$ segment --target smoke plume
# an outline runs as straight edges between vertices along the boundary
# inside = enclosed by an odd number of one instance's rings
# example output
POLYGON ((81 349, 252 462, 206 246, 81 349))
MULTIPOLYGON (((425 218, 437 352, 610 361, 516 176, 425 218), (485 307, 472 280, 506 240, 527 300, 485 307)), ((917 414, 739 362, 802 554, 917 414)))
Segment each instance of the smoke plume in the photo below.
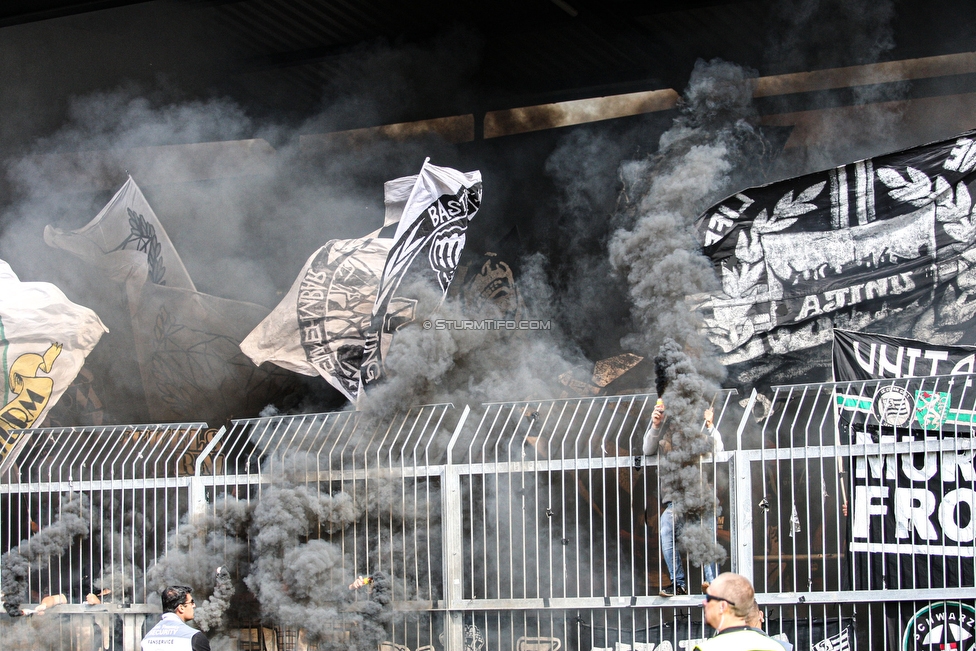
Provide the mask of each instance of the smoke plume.
POLYGON ((385 624, 391 614, 388 599, 372 608, 359 607, 350 594, 348 570, 355 565, 337 544, 317 537, 302 543, 325 521, 329 528, 350 525, 362 511, 347 509, 348 501, 314 493, 302 486, 277 485, 265 491, 254 510, 250 531, 255 560, 244 582, 260 601, 263 617, 281 626, 306 629, 311 640, 325 639, 347 632, 351 637, 348 643, 353 648, 372 649, 384 638, 385 624), (351 519, 342 520, 343 514, 351 519))
POLYGON ((69 493, 62 499, 57 516, 52 524, 43 528, 27 540, 23 541, 0 559, 0 570, 2 574, 3 596, 4 606, 8 614, 15 616, 20 614, 19 605, 29 599, 27 580, 32 570, 41 570, 48 565, 52 558, 67 551, 76 538, 87 536, 89 531, 91 518, 88 498, 80 493, 69 493))
MULTIPOLYGON (((635 332, 623 342, 644 356, 654 356, 658 391, 663 390, 672 449, 661 458, 659 468, 662 501, 672 501, 676 518, 699 518, 716 508, 712 490, 699 469, 700 458, 712 451, 712 440, 699 426, 708 399, 718 391, 725 372, 707 340, 700 333, 700 317, 687 303, 688 297, 718 289, 718 282, 710 261, 702 255, 691 225, 703 209, 750 174, 760 173, 764 139, 754 126, 755 114, 752 104, 752 74, 735 65, 715 60, 710 63, 698 62, 680 104, 678 116, 671 128, 661 136, 659 151, 647 159, 625 163, 622 167, 625 197, 624 212, 632 224, 615 232, 609 244, 610 263, 628 282, 635 332)), ((701 562, 717 561, 724 553, 718 545, 707 546, 690 526, 677 542, 701 562)))
POLYGON ((195 609, 194 621, 201 630, 206 631, 226 627, 225 615, 230 606, 230 601, 236 591, 228 569, 219 566, 215 572, 214 587, 210 597, 203 602, 195 609))
MULTIPOLYGON (((464 327, 464 322, 505 318, 487 305, 485 312, 474 314, 466 310, 463 302, 450 298, 442 302, 436 312, 429 317, 430 329, 417 322, 397 332, 387 360, 387 378, 367 394, 362 408, 368 415, 381 416, 393 413, 404 405, 429 404, 441 402, 472 403, 496 400, 543 399, 559 395, 558 375, 569 370, 584 359, 562 332, 554 314, 552 290, 545 277, 545 260, 537 254, 523 260, 519 291, 526 304, 525 320, 534 320, 549 326, 548 330, 473 329, 464 327)), ((414 286, 413 295, 421 296, 420 303, 438 304, 440 298, 436 288, 414 286)))
POLYGON ((201 602, 195 612, 195 621, 202 630, 217 630, 227 625, 225 617, 236 588, 230 570, 239 566, 245 556, 247 546, 245 539, 251 508, 248 503, 231 497, 218 499, 206 513, 186 516, 177 531, 171 535, 167 545, 167 554, 156 561, 147 574, 148 589, 157 594, 170 585, 190 585, 201 602))

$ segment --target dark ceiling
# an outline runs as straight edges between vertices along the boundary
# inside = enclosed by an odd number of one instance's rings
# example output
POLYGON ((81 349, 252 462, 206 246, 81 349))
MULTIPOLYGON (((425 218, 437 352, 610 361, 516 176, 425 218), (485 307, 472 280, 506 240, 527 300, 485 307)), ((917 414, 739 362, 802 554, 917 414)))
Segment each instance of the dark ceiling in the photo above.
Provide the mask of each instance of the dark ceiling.
MULTIPOLYGON (((498 0, 488 3, 465 0, 159 0, 155 2, 27 0, 9 0, 0 6, 0 45, 7 41, 8 52, 38 52, 27 58, 33 87, 22 92, 23 102, 43 105, 33 111, 39 123, 58 123, 56 112, 68 96, 108 90, 121 83, 164 84, 188 97, 229 96, 255 112, 300 117, 316 113, 331 94, 354 89, 381 65, 383 51, 416 52, 418 62, 412 67, 390 62, 390 78, 424 77, 434 86, 443 77, 443 92, 428 93, 423 101, 397 103, 398 83, 391 83, 387 110, 380 115, 346 117, 344 126, 470 113, 584 97, 663 88, 683 89, 696 60, 719 57, 769 75, 976 50, 976 6, 970 2, 866 2, 756 1, 640 2, 628 0, 498 0), (373 57, 373 72, 363 72, 363 60, 373 57)), ((971 79, 957 80, 953 93, 976 85, 971 79)))

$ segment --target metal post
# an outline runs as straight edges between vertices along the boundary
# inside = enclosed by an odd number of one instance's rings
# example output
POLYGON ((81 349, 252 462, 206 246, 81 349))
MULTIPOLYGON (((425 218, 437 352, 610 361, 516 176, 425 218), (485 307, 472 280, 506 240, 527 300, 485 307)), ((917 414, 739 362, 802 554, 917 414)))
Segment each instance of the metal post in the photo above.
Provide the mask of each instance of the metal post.
MULTIPOLYGON (((194 467, 194 476, 190 479, 189 490, 190 512, 193 519, 200 517, 206 513, 206 490, 202 476, 202 465, 209 457, 213 450, 223 437, 226 431, 225 427, 221 427, 215 434, 210 441, 198 455, 194 467)), ((214 461, 214 470, 216 465, 216 461, 214 461)))
POLYGON ((730 460, 730 496, 732 508, 731 537, 732 571, 753 580, 753 528, 752 505, 752 483, 750 462, 743 450, 735 450, 730 460))
POLYGON ((465 406, 448 446, 442 481, 443 522, 444 594, 446 602, 446 615, 444 642, 446 651, 464 651, 464 624, 461 610, 456 610, 463 597, 462 577, 464 569, 462 515, 462 503, 460 485, 460 475, 453 463, 453 454, 454 448, 470 410, 469 406, 465 406))

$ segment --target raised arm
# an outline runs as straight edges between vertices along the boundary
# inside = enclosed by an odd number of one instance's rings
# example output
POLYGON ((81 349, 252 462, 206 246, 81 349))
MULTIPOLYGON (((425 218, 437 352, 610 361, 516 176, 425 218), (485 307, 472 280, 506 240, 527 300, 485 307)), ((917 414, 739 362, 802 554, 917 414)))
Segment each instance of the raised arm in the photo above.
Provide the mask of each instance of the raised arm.
POLYGON ((704 412, 704 423, 706 428, 713 440, 713 453, 724 452, 724 444, 720 432, 714 425, 714 411, 712 407, 708 407, 704 412))
POLYGON ((658 403, 653 410, 651 420, 651 427, 646 431, 643 441, 643 454, 647 456, 657 454, 659 448, 664 418, 664 407, 663 403, 658 403))

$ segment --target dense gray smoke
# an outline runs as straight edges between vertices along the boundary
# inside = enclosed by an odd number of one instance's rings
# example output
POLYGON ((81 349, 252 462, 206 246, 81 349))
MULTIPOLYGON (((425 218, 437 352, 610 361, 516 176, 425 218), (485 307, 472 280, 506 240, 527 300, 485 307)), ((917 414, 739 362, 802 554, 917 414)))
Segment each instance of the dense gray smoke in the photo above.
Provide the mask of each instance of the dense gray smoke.
POLYGON ((262 616, 282 626, 305 629, 312 640, 326 639, 348 632, 350 648, 373 649, 384 637, 385 625, 392 614, 389 604, 389 585, 385 578, 379 577, 372 589, 379 601, 368 606, 355 601, 349 587, 349 569, 356 566, 337 543, 318 538, 306 540, 324 524, 326 530, 340 530, 357 520, 362 511, 350 508, 349 497, 315 493, 304 486, 290 487, 286 484, 267 488, 255 507, 250 531, 255 560, 245 582, 261 604, 262 616))
POLYGON ((116 603, 129 602, 145 598, 143 591, 143 571, 145 550, 152 547, 153 530, 164 531, 169 520, 167 514, 156 514, 160 519, 154 522, 144 514, 140 505, 130 496, 117 499, 98 493, 92 495, 91 542, 100 541, 104 551, 93 554, 95 559, 103 559, 102 563, 89 568, 90 585, 80 585, 78 597, 82 599, 88 590, 97 593, 105 591, 108 599, 116 603))
POLYGON ((3 600, 6 611, 13 617, 21 614, 19 606, 30 598, 28 591, 28 578, 32 571, 43 569, 54 558, 68 550, 76 538, 87 536, 91 525, 91 514, 88 498, 80 493, 71 493, 62 498, 55 521, 45 527, 0 558, 0 571, 2 575, 3 600))
POLYGON ((195 610, 194 621, 199 628, 204 631, 225 628, 227 624, 226 614, 230 606, 230 601, 235 593, 235 587, 228 570, 223 567, 218 567, 214 574, 214 588, 210 596, 195 610))
POLYGON ((699 329, 699 316, 686 304, 687 297, 717 289, 720 285, 710 262, 702 255, 692 225, 701 211, 730 188, 735 179, 755 167, 739 163, 761 160, 764 140, 751 123, 755 116, 751 104, 751 81, 747 71, 728 63, 716 61, 709 64, 698 62, 673 127, 662 135, 659 152, 646 159, 624 163, 622 170, 625 198, 624 210, 632 224, 615 232, 609 244, 609 257, 616 271, 627 279, 635 333, 623 343, 640 353, 653 356, 667 336, 689 350, 702 374, 714 381, 722 380, 722 370, 711 355, 699 329))
MULTIPOLYGON (((710 436, 701 429, 702 413, 724 378, 724 370, 707 340, 700 333, 700 317, 688 303, 688 297, 715 290, 719 285, 710 261, 702 255, 692 226, 699 213, 761 163, 765 140, 754 127, 751 73, 727 62, 697 63, 672 128, 661 136, 659 152, 647 159, 623 164, 625 209, 633 224, 616 232, 609 245, 610 259, 615 269, 627 279, 636 332, 623 343, 645 356, 657 356, 655 365, 666 378, 664 395, 671 448, 659 461, 661 500, 672 501, 676 517, 699 518, 715 510, 713 491, 702 476, 699 460, 713 449, 710 436)), ((720 560, 725 552, 707 536, 696 535, 699 529, 688 527, 677 541, 697 563, 720 560)))
MULTIPOLYGON (((552 290, 544 277, 544 260, 538 255, 523 260, 518 289, 526 304, 525 321, 535 320, 552 328, 533 330, 480 329, 464 328, 464 321, 504 318, 488 305, 482 313, 470 313, 461 301, 448 299, 427 319, 432 326, 426 329, 422 323, 415 323, 397 333, 387 363, 388 376, 382 383, 367 393, 363 408, 369 414, 381 415, 392 413, 403 406, 453 401, 457 404, 497 400, 542 399, 556 396, 560 387, 556 377, 582 361, 582 356, 568 341, 553 316, 552 290), (437 327, 438 321, 446 323, 451 327, 437 327)), ((438 303, 437 288, 415 287, 413 292, 421 297, 420 302, 438 303)))
MULTIPOLYGON (((348 492, 319 492, 314 485, 302 484, 317 467, 311 455, 294 453, 268 461, 266 471, 274 470, 275 483, 263 489, 260 501, 249 503, 228 497, 219 500, 206 512, 187 517, 169 543, 169 552, 150 569, 148 579, 153 592, 172 584, 190 584, 201 601, 195 616, 196 625, 204 631, 221 632, 229 625, 227 616, 236 597, 250 591, 256 598, 261 611, 253 616, 275 626, 304 630, 311 641, 342 641, 353 648, 372 649, 388 636, 387 629, 392 613, 393 586, 385 573, 375 571, 363 582, 364 590, 350 590, 350 584, 365 567, 361 558, 358 564, 342 541, 346 529, 368 517, 377 531, 370 536, 369 567, 378 567, 380 545, 401 555, 382 559, 402 568, 406 565, 403 555, 418 552, 403 536, 402 521, 416 517, 419 504, 397 507, 400 485, 374 480, 359 503, 348 492)), ((418 598, 416 594, 399 594, 400 599, 418 598)), ((247 615, 235 610, 237 619, 247 619, 247 615)))
POLYGON ((3 644, 5 650, 14 651, 34 651, 38 649, 53 649, 58 648, 65 643, 63 630, 58 617, 31 617, 20 619, 3 627, 3 644))
POLYGON ((204 513, 185 517, 178 530, 171 535, 167 547, 167 554, 156 562, 149 570, 147 580, 150 591, 157 594, 170 585, 190 585, 199 596, 200 602, 196 610, 194 622, 204 631, 221 629, 227 625, 226 615, 236 588, 229 568, 235 568, 242 562, 247 548, 246 534, 251 508, 248 503, 232 497, 223 497, 204 513))
POLYGON ((716 509, 715 493, 700 463, 701 459, 714 451, 712 437, 698 425, 705 401, 719 389, 698 371, 693 359, 684 352, 672 338, 662 344, 658 358, 667 378, 665 397, 668 420, 664 425, 670 433, 671 448, 659 458, 659 485, 661 502, 671 502, 676 517, 689 522, 682 528, 677 541, 680 548, 688 553, 689 559, 697 565, 724 560, 725 551, 714 539, 714 528, 694 523, 703 519, 714 520, 716 509))

